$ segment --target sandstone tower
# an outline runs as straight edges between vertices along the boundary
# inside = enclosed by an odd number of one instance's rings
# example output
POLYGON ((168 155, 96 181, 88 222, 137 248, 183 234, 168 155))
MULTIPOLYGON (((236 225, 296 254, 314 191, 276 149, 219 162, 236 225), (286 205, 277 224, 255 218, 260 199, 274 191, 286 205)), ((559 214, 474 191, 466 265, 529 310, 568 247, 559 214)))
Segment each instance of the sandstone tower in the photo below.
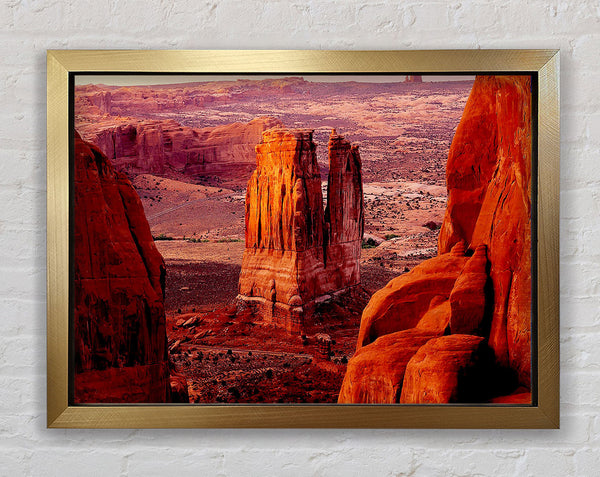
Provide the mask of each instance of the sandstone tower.
POLYGON ((360 283, 359 259, 364 226, 361 163, 358 147, 352 145, 333 130, 328 144, 330 169, 327 190, 327 205, 324 209, 321 181, 311 130, 290 130, 283 128, 273 128, 263 133, 263 142, 257 146, 257 168, 249 180, 246 196, 245 237, 245 248, 239 284, 240 299, 256 308, 263 316, 265 321, 284 328, 293 333, 300 332, 316 301, 329 294, 353 287, 360 283))

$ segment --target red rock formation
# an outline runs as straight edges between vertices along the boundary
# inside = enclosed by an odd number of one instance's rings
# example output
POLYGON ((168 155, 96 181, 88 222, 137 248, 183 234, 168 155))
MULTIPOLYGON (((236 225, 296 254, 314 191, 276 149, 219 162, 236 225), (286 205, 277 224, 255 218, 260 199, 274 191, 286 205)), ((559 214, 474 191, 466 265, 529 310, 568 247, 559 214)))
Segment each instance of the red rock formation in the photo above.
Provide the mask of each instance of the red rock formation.
POLYGON ((240 298, 248 303, 258 303, 267 322, 278 324, 294 332, 301 331, 303 318, 318 297, 360 284, 359 261, 363 229, 363 209, 361 167, 358 149, 333 132, 329 142, 330 172, 328 187, 328 205, 324 214, 320 175, 311 131, 274 128, 263 133, 263 142, 256 147, 257 167, 248 184, 246 198, 246 242, 240 278, 240 298))
POLYGON ((328 271, 328 280, 334 290, 340 289, 360 283, 359 260, 364 229, 364 216, 363 189, 361 173, 361 160, 357 145, 352 145, 333 130, 328 143, 329 159, 329 170, 327 192, 327 205, 325 211, 324 243, 326 248, 325 266, 328 271))
POLYGON ((428 330, 432 331, 438 334, 442 334, 448 331, 452 312, 450 302, 442 295, 436 295, 431 301, 428 310, 423 315, 416 326, 417 329, 428 330))
POLYGON ((82 85, 75 86, 75 116, 88 118, 104 114, 126 117, 147 117, 154 113, 178 111, 192 113, 206 107, 261 97, 274 98, 282 95, 301 94, 306 90, 306 81, 299 77, 290 77, 259 80, 240 80, 209 82, 197 82, 182 84, 139 86, 82 85), (110 94, 101 100, 101 95, 110 94))
POLYGON ((430 332, 413 328, 382 336, 369 345, 361 348, 356 352, 348 366, 340 392, 338 402, 343 403, 395 403, 399 401, 406 368, 408 363, 416 352, 437 334, 430 332))
POLYGON ((435 334, 453 333, 448 337, 433 340, 417 352, 406 374, 402 402, 449 402, 455 399, 471 399, 475 395, 484 401, 508 393, 502 400, 521 402, 530 391, 531 368, 531 84, 528 76, 479 76, 476 80, 451 147, 447 169, 448 205, 439 238, 439 256, 421 263, 410 272, 395 279, 373 296, 363 313, 356 354, 350 361, 340 396, 340 402, 390 402, 390 382, 395 382, 404 371, 405 363, 397 359, 395 341, 403 331, 411 328, 435 334), (478 357, 488 341, 494 353, 495 363, 489 362, 485 371, 498 383, 481 383, 479 390, 468 390, 463 377, 474 371, 481 362, 478 357), (366 367, 364 356, 369 356, 372 361, 366 367), (518 381, 521 391, 515 393, 518 381))
POLYGON ((138 196, 125 175, 116 171, 103 154, 95 147, 85 142, 76 134, 75 140, 74 207, 76 212, 74 216, 74 363, 75 369, 74 392, 75 402, 169 402, 170 391, 164 307, 163 303, 165 270, 163 259, 156 248, 138 196))
POLYGON ((406 83, 422 83, 422 76, 420 75, 407 75, 404 81, 406 83))
POLYGON ((279 120, 267 117, 259 117, 245 124, 237 123, 211 128, 198 129, 182 126, 173 120, 159 120, 111 119, 86 122, 81 127, 82 137, 97 146, 111 161, 117 170, 135 173, 150 173, 168 176, 175 173, 190 175, 216 175, 225 180, 236 179, 246 182, 255 164, 255 145, 260 142, 264 130, 281 124, 279 120))
POLYGON ((482 337, 462 334, 455 334, 436 338, 430 340, 417 351, 407 364, 399 403, 441 403, 464 402, 481 402, 490 396, 485 395, 486 388, 481 381, 482 373, 491 369, 486 353, 487 348, 482 337))
POLYGON ((465 240, 471 249, 483 244, 487 247, 494 297, 492 322, 489 340, 499 362, 516 370, 523 385, 530 386, 531 362, 531 120, 531 82, 529 76, 479 76, 476 80, 451 147, 447 169, 448 206, 439 238, 439 253, 449 250, 458 240, 465 240))
POLYGON ((451 309, 450 326, 450 332, 454 334, 478 334, 485 335, 489 330, 485 321, 486 303, 493 299, 487 295, 486 285, 488 281, 486 250, 485 245, 479 245, 475 251, 473 256, 468 260, 455 283, 452 289, 449 300, 451 309))
POLYGON ((464 255, 464 244, 458 243, 451 252, 423 262, 409 272, 390 281, 385 287, 374 294, 363 312, 357 343, 357 350, 374 341, 381 336, 398 331, 415 327, 424 317, 434 299, 436 305, 449 299, 454 284, 468 260, 464 255))
POLYGON ((246 196, 245 235, 245 246, 239 283, 241 297, 252 298, 265 306, 263 312, 267 321, 282 322, 290 330, 299 330, 301 325, 302 306, 313 298, 315 289, 319 282, 318 275, 324 263, 323 236, 323 200, 321 190, 321 181, 311 131, 290 131, 283 129, 273 129, 263 133, 263 142, 256 147, 257 167, 248 184, 246 196))

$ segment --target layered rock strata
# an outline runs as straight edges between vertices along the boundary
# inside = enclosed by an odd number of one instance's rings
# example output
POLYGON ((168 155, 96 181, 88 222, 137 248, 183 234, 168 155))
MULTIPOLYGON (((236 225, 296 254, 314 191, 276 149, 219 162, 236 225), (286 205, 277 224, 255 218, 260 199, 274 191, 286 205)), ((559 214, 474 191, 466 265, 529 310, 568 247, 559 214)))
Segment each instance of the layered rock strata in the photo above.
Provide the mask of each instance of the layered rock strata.
POLYGON ((531 402, 531 312, 532 304, 531 275, 531 82, 529 76, 478 76, 476 80, 450 149, 447 170, 448 205, 439 236, 438 257, 425 261, 406 274, 396 278, 373 296, 363 313, 355 357, 350 360, 339 398, 340 403, 373 402, 436 403, 457 402, 531 402))
POLYGON ((74 168, 74 221, 73 226, 74 260, 73 281, 74 400, 78 403, 111 402, 170 402, 171 394, 164 305, 165 264, 155 245, 139 198, 126 176, 116 171, 104 155, 94 146, 83 141, 76 132, 74 168))
POLYGON ((199 129, 183 126, 173 120, 119 120, 111 118, 104 125, 101 120, 82 124, 81 131, 84 139, 96 145, 111 161, 117 170, 130 173, 150 173, 165 176, 176 174, 184 174, 190 176, 216 176, 225 180, 239 178, 244 182, 248 179, 255 165, 255 145, 260 142, 263 131, 281 124, 279 120, 269 117, 258 117, 247 123, 234 123, 221 126, 199 129))
POLYGON ((358 285, 360 281, 359 261, 363 231, 363 200, 360 156, 357 148, 333 131, 328 144, 330 173, 327 188, 327 206, 324 211, 320 173, 311 131, 274 128, 263 133, 263 142, 256 147, 257 168, 248 182, 246 198, 246 223, 245 248, 239 284, 240 300, 257 305, 266 322, 284 327, 291 332, 299 332, 310 309, 320 297, 358 285))

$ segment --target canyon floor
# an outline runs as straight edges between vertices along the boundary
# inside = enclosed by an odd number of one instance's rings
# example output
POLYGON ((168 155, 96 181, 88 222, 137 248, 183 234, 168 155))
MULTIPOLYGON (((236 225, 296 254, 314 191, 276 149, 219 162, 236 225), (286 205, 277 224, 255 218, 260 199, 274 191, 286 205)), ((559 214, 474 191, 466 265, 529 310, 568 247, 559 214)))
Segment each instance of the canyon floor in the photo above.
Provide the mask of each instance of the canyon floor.
POLYGON ((157 245, 167 264, 166 311, 171 358, 188 379, 191 402, 336 402, 348 359, 353 355, 362 311, 371 295, 392 279, 437 253, 437 228, 443 219, 446 192, 443 186, 408 181, 376 182, 364 184, 365 210, 365 237, 361 257, 361 289, 355 293, 342 295, 319 305, 303 336, 291 336, 285 331, 260 325, 260 319, 246 310, 239 311, 235 301, 244 245, 244 194, 239 191, 197 186, 147 175, 134 181, 143 202, 157 245), (316 333, 327 333, 332 339, 332 355, 329 360, 320 355, 315 337, 316 333))
MULTIPOLYGON (((437 254, 437 235, 446 207, 445 166, 451 141, 472 85, 472 81, 389 85, 358 83, 342 86, 338 83, 309 83, 302 94, 265 96, 248 90, 240 100, 215 103, 192 112, 170 111, 140 112, 138 117, 146 119, 173 119, 188 127, 204 127, 249 120, 262 115, 277 117, 287 127, 313 128, 322 177, 326 177, 327 140, 332 128, 360 146, 365 204, 365 232, 361 257, 361 287, 352 294, 344 294, 319 305, 302 336, 290 336, 287 332, 262 325, 260 318, 237 306, 238 282, 244 248, 245 179, 223 182, 217 177, 181 177, 140 174, 130 177, 141 198, 156 244, 167 265, 165 304, 170 358, 187 379, 191 402, 321 403, 336 402, 348 361, 354 353, 362 312, 371 295, 395 277, 410 270, 420 262, 437 254), (331 355, 329 359, 320 354, 315 336, 319 332, 331 336, 331 355)), ((116 123, 137 113, 133 110, 122 112, 116 123)), ((82 127, 94 128, 88 117, 82 127)))

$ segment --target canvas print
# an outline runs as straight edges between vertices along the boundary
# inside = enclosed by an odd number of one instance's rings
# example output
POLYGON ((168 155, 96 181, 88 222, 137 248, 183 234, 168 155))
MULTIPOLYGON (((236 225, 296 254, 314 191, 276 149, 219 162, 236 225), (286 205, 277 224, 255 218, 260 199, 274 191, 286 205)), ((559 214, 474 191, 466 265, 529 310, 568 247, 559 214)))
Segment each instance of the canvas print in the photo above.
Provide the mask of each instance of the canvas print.
POLYGON ((71 403, 215 403, 532 404, 532 207, 532 81, 530 76, 368 75, 76 75, 74 92, 71 241, 71 403))

